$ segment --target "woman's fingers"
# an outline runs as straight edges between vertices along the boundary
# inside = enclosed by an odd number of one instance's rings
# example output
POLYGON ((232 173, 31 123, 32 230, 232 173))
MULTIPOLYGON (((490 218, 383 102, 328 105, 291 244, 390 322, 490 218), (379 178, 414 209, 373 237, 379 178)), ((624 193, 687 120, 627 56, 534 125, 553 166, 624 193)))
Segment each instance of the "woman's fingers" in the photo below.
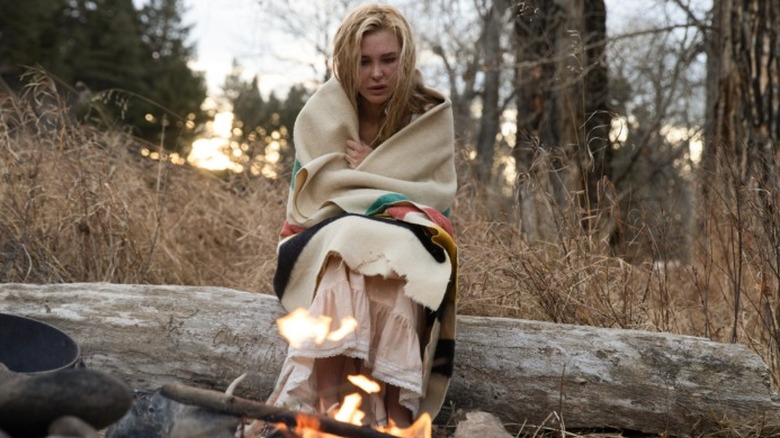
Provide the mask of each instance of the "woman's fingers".
POLYGON ((368 156, 372 149, 368 146, 356 141, 352 140, 347 140, 345 150, 345 158, 349 167, 354 168, 356 167, 368 156))

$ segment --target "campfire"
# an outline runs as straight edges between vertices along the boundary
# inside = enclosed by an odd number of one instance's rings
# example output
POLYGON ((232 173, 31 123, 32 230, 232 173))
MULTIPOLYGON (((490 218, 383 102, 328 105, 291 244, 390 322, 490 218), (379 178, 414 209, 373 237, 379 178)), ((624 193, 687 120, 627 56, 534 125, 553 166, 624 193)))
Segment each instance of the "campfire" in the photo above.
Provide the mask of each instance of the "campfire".
MULTIPOLYGON (((38 375, 29 375, 12 371, 0 364, 0 408, 0 437, 5 433, 42 435, 61 427, 72 429, 78 426, 80 431, 76 436, 92 436, 99 430, 117 422, 131 407, 131 391, 123 382, 95 370, 85 369, 64 369, 38 375)), ((233 396, 232 392, 240 378, 230 385, 226 393, 193 387, 177 382, 167 384, 159 391, 163 397, 177 402, 244 419, 257 419, 273 425, 279 430, 275 437, 311 438, 349 437, 366 438, 431 438, 431 417, 425 413, 407 429, 393 426, 373 427, 366 425, 366 415, 361 409, 364 395, 379 393, 382 385, 363 375, 349 375, 348 380, 356 388, 355 392, 345 396, 337 408, 323 415, 292 411, 260 402, 233 396)), ((291 346, 341 340, 355 331, 358 324, 353 318, 342 320, 334 331, 331 318, 311 315, 302 308, 276 320, 279 331, 291 346)), ((15 340, 6 350, 18 352, 20 346, 26 345, 15 340)), ((6 359, 12 366, 16 363, 6 359)))
MULTIPOLYGON (((293 347, 302 345, 305 341, 312 341, 320 345, 326 340, 337 341, 342 339, 357 329, 357 321, 351 317, 341 319, 339 327, 335 330, 331 330, 333 320, 329 316, 312 316, 307 310, 299 308, 284 317, 277 319, 277 325, 280 333, 288 342, 293 347)), ((364 412, 360 409, 363 399, 358 391, 345 396, 337 411, 333 414, 333 418, 337 421, 363 427, 364 412)), ((408 438, 431 438, 431 419, 427 414, 423 414, 413 425, 405 429, 399 428, 392 425, 385 427, 378 427, 377 430, 392 436, 408 438)), ((368 394, 380 392, 380 385, 368 377, 361 375, 352 375, 347 378, 355 386, 368 394)), ((298 425, 299 435, 305 438, 327 438, 333 435, 323 433, 316 427, 312 428, 298 425)))
MULTIPOLYGON (((363 438, 431 438, 432 420, 428 414, 424 412, 409 428, 399 428, 394 425, 371 427, 363 424, 365 413, 360 409, 363 399, 358 391, 344 397, 337 410, 327 415, 318 415, 301 412, 296 412, 254 401, 236 397, 231 394, 190 387, 179 383, 171 383, 162 388, 163 395, 176 401, 246 418, 257 419, 276 425, 280 437, 311 438, 352 437, 363 438)), ((352 333, 357 327, 357 322, 352 318, 343 319, 336 330, 331 330, 332 319, 326 316, 314 316, 304 309, 298 309, 277 320, 279 332, 291 346, 299 346, 306 342, 314 342, 319 345, 328 340, 337 341, 352 333)), ((356 387, 368 394, 380 391, 380 384, 364 375, 352 375, 347 378, 356 387)))

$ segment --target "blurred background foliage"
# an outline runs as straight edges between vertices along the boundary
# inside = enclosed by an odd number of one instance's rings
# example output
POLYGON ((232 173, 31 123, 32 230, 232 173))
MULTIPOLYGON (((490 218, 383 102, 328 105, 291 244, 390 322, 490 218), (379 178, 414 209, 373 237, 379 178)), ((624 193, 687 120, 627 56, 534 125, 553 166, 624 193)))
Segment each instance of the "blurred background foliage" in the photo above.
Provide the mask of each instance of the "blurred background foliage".
POLYGON ((186 148, 193 137, 196 126, 207 118, 201 107, 207 92, 203 76, 187 67, 194 50, 188 39, 190 28, 182 23, 182 2, 175 0, 151 0, 138 10, 130 0, 33 0, 24 2, 0 1, 0 75, 7 89, 18 90, 24 85, 23 75, 28 67, 41 67, 57 79, 60 91, 72 101, 73 117, 104 127, 120 127, 153 145, 163 144, 166 149, 180 151, 186 148))

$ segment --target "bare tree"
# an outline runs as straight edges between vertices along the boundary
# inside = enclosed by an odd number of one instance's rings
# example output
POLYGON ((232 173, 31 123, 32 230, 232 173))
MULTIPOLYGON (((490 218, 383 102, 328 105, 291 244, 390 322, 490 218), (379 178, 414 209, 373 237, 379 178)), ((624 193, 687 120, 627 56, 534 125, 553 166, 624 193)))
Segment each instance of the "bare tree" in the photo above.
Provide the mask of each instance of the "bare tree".
MULTIPOLYGON (((518 201, 521 211, 521 219, 523 230, 529 240, 535 241, 548 236, 551 231, 542 231, 553 221, 545 213, 550 210, 544 207, 546 197, 535 198, 537 174, 534 164, 540 162, 538 155, 549 157, 555 145, 560 145, 560 113, 557 109, 555 90, 556 66, 554 60, 556 56, 557 38, 561 35, 565 20, 565 13, 557 2, 541 2, 537 5, 526 3, 517 4, 515 13, 516 53, 515 88, 517 92, 517 141, 513 151, 519 182, 518 201)), ((552 166, 547 173, 542 169, 538 173, 549 176, 550 189, 556 205, 566 205, 566 188, 559 172, 561 161, 554 159, 544 161, 552 166)))
POLYGON ((585 2, 582 20, 584 54, 586 69, 583 79, 584 135, 583 140, 585 144, 579 147, 582 177, 586 195, 582 197, 586 214, 580 221, 588 234, 598 230, 605 234, 612 245, 618 238, 614 220, 610 220, 609 229, 599 230, 603 225, 597 219, 604 217, 611 219, 614 214, 613 210, 617 201, 614 197, 611 163, 612 159, 612 146, 610 142, 610 132, 613 115, 608 103, 609 85, 605 48, 607 40, 606 19, 606 6, 604 0, 591 0, 585 2))
POLYGON ((470 158, 471 169, 484 199, 491 204, 507 204, 500 193, 506 184, 501 174, 512 138, 504 138, 501 127, 503 121, 507 120, 507 110, 514 106, 515 89, 512 74, 512 53, 514 0, 428 0, 420 3, 428 19, 421 26, 419 32, 424 47, 428 47, 440 60, 440 76, 446 79, 444 87, 448 89, 453 104, 455 116, 456 136, 470 158))
POLYGON ((713 15, 714 24, 709 47, 715 59, 708 74, 708 114, 712 118, 706 132, 704 177, 718 184, 702 184, 704 198, 710 208, 710 223, 713 230, 724 229, 731 238, 729 246, 724 249, 730 289, 733 295, 734 320, 731 337, 732 341, 737 340, 744 291, 749 287, 744 281, 747 270, 758 272, 762 302, 751 304, 761 306, 764 314, 764 327, 769 336, 770 355, 777 364, 780 360, 780 293, 780 212, 777 208, 780 179, 777 174, 778 144, 780 137, 780 58, 776 52, 780 41, 780 6, 776 2, 756 0, 723 0, 714 2, 713 15))
POLYGON ((422 68, 428 72, 428 79, 436 80, 441 77, 445 82, 438 85, 447 90, 452 102, 455 121, 456 138, 461 145, 468 148, 473 144, 475 135, 475 115, 473 109, 473 104, 480 94, 481 75, 484 55, 478 46, 483 30, 483 24, 472 0, 428 0, 417 3, 419 17, 426 17, 424 24, 416 20, 412 23, 419 29, 417 33, 421 42, 422 59, 426 59, 425 52, 429 49, 439 62, 423 61, 422 68))
POLYGON ((698 156, 704 113, 704 60, 705 10, 681 9, 687 5, 663 1, 648 7, 654 12, 645 18, 641 25, 626 26, 610 36, 609 48, 612 107, 622 123, 612 148, 611 178, 617 189, 621 212, 620 220, 622 241, 618 249, 621 255, 633 261, 649 261, 684 260, 689 257, 694 210, 692 172, 698 165, 698 156))
POLYGON ((477 179, 486 184, 490 183, 493 172, 494 159, 496 143, 496 136, 499 131, 499 122, 501 113, 503 109, 500 101, 501 75, 504 65, 503 59, 506 50, 502 47, 501 38, 506 20, 506 12, 509 8, 509 2, 505 0, 492 0, 479 6, 482 25, 482 34, 480 40, 483 56, 484 87, 481 94, 482 109, 478 134, 476 142, 477 160, 477 179))
POLYGON ((268 34, 277 32, 286 39, 295 43, 298 49, 291 51, 289 43, 262 48, 271 52, 281 61, 297 64, 308 64, 314 76, 324 81, 331 75, 331 67, 329 63, 332 51, 332 38, 339 23, 349 9, 360 2, 353 0, 299 0, 279 1, 257 0, 259 7, 259 24, 268 34), (300 48, 310 52, 311 57, 305 57, 300 52, 300 48))
POLYGON ((533 166, 544 162, 542 173, 551 195, 545 199, 562 214, 560 218, 567 222, 580 222, 589 233, 598 228, 594 220, 603 207, 599 205, 604 198, 597 195, 598 182, 609 181, 609 164, 610 158, 609 135, 611 115, 607 107, 608 85, 604 51, 606 40, 606 9, 603 0, 569 0, 560 2, 521 2, 517 4, 515 25, 516 57, 515 86, 517 90, 518 126, 519 139, 514 152, 515 161, 521 176, 519 196, 524 231, 530 240, 553 237, 545 234, 558 231, 559 224, 546 232, 540 232, 540 225, 549 222, 535 205, 540 201, 532 196, 531 182, 540 179, 533 166), (578 210, 566 211, 571 205, 579 205, 578 210))
POLYGON ((765 158, 775 142, 780 138, 780 67, 780 59, 776 52, 780 39, 780 7, 777 3, 758 0, 740 1, 724 0, 714 2, 714 15, 715 23, 712 43, 717 64, 710 77, 716 94, 710 97, 714 122, 709 129, 706 153, 709 159, 708 164, 712 169, 712 158, 730 152, 739 163, 742 174, 765 158))

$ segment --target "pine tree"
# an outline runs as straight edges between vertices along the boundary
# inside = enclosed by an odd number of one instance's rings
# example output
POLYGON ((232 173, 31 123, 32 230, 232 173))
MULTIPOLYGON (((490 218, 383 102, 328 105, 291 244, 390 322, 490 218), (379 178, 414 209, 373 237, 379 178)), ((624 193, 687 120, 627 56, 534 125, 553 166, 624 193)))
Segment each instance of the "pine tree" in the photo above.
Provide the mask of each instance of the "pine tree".
POLYGON ((20 77, 25 71, 25 66, 42 65, 50 64, 52 59, 57 54, 57 21, 61 15, 67 0, 29 0, 22 2, 0 1, 0 78, 12 89, 17 89, 21 86, 20 77))
POLYGON ((184 8, 181 0, 150 0, 140 11, 142 37, 148 62, 143 79, 149 103, 138 105, 143 111, 143 121, 138 121, 136 125, 144 138, 152 139, 163 144, 166 149, 186 152, 193 137, 193 128, 206 119, 206 114, 200 109, 207 93, 204 76, 191 70, 187 65, 194 53, 194 48, 187 41, 191 27, 182 23, 184 8))
POLYGON ((155 145, 163 144, 168 150, 185 150, 190 142, 194 127, 206 118, 200 107, 206 96, 204 75, 192 71, 188 65, 195 49, 187 43, 190 27, 182 24, 183 8, 181 0, 151 0, 140 10, 136 9, 132 0, 29 0, 25 2, 0 2, 0 75, 13 91, 25 85, 18 79, 27 66, 39 65, 60 81, 62 93, 89 90, 84 94, 94 96, 89 102, 89 109, 78 114, 105 128, 120 126, 155 145))
POLYGON ((72 81, 82 81, 94 90, 102 90, 120 88, 134 92, 142 92, 143 59, 144 55, 140 41, 139 29, 136 12, 131 0, 78 0, 70 2, 71 6, 66 11, 70 19, 69 28, 73 41, 67 59, 73 73, 72 81))

